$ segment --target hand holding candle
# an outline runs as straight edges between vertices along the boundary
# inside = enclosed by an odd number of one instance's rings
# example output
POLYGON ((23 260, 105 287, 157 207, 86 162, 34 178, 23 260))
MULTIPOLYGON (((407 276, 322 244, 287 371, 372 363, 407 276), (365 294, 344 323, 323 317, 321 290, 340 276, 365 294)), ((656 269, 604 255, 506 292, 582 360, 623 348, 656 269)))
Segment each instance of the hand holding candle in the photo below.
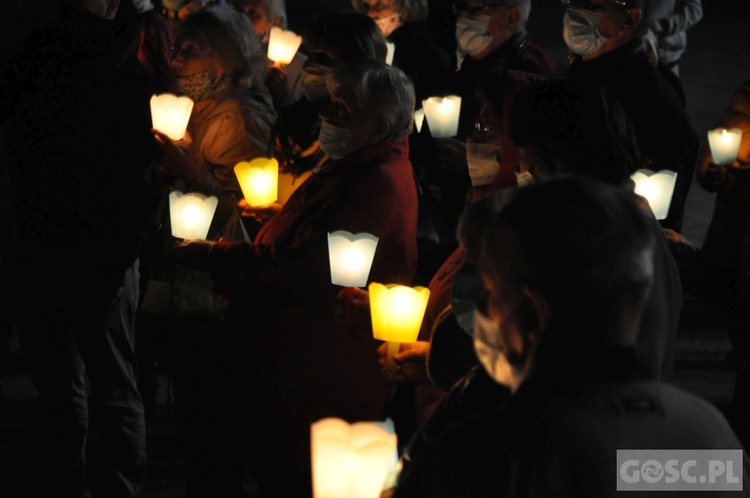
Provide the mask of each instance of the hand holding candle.
POLYGON ((737 159, 742 137, 742 130, 738 128, 730 129, 716 129, 708 132, 708 140, 714 163, 720 165, 731 166, 737 159))
POLYGON ((393 360, 393 355, 397 353, 400 343, 414 343, 417 339, 426 308, 430 293, 429 289, 418 286, 413 288, 394 284, 385 285, 373 282, 369 285, 370 305, 373 330, 373 335, 375 339, 388 342, 388 348, 386 362, 386 378, 390 380, 395 378, 397 367, 393 360))

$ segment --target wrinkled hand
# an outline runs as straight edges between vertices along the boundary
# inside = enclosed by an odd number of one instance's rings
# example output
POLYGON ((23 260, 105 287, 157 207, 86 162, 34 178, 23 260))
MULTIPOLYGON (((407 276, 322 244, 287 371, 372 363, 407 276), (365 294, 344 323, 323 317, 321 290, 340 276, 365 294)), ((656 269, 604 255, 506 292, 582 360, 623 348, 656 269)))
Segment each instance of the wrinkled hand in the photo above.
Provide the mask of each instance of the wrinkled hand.
POLYGON ((181 143, 176 142, 160 131, 156 129, 151 130, 156 142, 158 150, 158 173, 164 176, 170 176, 184 179, 187 183, 191 183, 195 181, 200 173, 201 169, 193 157, 189 146, 190 142, 189 137, 181 143))
MULTIPOLYGON (((427 373, 427 368, 426 364, 430 349, 430 343, 425 341, 419 341, 409 344, 401 344, 399 348, 399 352, 394 355, 393 359, 398 368, 395 377, 391 381, 397 383, 430 384, 431 382, 427 373)), ((386 365, 388 343, 383 343, 377 349, 379 365, 384 369, 386 365)))
POLYGON ((171 257, 173 262, 193 270, 204 271, 208 271, 208 255, 215 242, 208 241, 200 239, 188 239, 173 248, 171 257))
POLYGON ((435 138, 436 154, 436 166, 442 170, 459 174, 468 174, 468 165, 466 157, 466 146, 465 142, 454 138, 435 138))
POLYGON ((287 73, 285 64, 275 63, 268 68, 268 72, 266 78, 266 84, 274 100, 278 102, 283 100, 287 97, 288 93, 287 73))
POLYGON ((341 290, 336 296, 334 313, 336 326, 343 332, 358 335, 365 337, 372 338, 372 325, 370 312, 369 293, 363 289, 357 288, 347 288, 341 290))
POLYGON ((277 213, 281 210, 282 206, 280 203, 276 202, 262 206, 251 206, 244 198, 239 201, 237 205, 240 210, 241 217, 261 224, 261 225, 265 223, 277 213))

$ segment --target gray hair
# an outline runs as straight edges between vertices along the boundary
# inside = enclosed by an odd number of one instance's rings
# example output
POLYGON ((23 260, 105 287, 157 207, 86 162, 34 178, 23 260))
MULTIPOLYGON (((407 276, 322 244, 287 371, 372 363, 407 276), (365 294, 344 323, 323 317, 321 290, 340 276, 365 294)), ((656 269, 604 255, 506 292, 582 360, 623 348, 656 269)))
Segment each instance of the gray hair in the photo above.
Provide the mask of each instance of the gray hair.
POLYGON ((328 86, 332 94, 341 86, 353 95, 359 108, 366 110, 374 117, 382 120, 389 125, 389 132, 384 140, 388 142, 396 142, 401 140, 411 132, 415 99, 414 87, 412 81, 400 69, 390 66, 384 62, 371 59, 363 59, 344 64, 332 72, 328 79, 328 86))
POLYGON ((276 18, 280 18, 280 28, 284 29, 288 29, 288 22, 285 3, 285 0, 230 0, 227 2, 237 10, 243 12, 246 6, 252 3, 253 4, 264 3, 268 6, 270 19, 276 18))
POLYGON ((224 76, 234 83, 244 87, 256 86, 264 81, 268 63, 265 55, 262 51, 259 39, 249 19, 243 14, 227 6, 207 7, 187 18, 176 27, 176 39, 190 39, 206 48, 210 48, 217 56, 224 72, 224 76))
MULTIPOLYGON (((391 6, 395 12, 400 16, 403 22, 411 22, 426 19, 429 14, 429 8, 427 0, 391 0, 391 6)), ((358 11, 366 13, 367 9, 363 0, 352 0, 352 6, 358 11)))

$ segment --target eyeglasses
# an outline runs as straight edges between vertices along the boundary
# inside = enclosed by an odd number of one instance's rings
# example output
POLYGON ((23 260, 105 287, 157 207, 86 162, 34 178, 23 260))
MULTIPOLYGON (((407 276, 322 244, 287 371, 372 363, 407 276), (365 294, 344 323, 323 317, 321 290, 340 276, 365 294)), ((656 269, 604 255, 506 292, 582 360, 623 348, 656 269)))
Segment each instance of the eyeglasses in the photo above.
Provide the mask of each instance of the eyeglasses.
POLYGON ((623 7, 627 6, 627 0, 604 0, 601 2, 595 2, 591 0, 561 0, 561 4, 566 8, 571 7, 578 8, 586 10, 595 11, 597 10, 606 3, 615 4, 623 7))
POLYGON ((184 59, 188 59, 211 51, 211 49, 200 49, 193 46, 189 45, 183 47, 173 43, 170 47, 170 55, 171 59, 175 59, 180 53, 184 59))

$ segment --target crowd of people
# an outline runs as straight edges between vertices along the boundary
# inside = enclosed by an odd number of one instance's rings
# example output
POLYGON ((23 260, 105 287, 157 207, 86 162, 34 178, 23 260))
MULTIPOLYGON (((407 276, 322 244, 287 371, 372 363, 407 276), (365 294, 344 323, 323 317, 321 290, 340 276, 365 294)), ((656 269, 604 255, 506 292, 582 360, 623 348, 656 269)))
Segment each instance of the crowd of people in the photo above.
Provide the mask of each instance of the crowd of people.
MULTIPOLYGON (((532 0, 341 0, 287 7, 282 0, 63 0, 46 11, 3 52, 0 67, 0 281, 13 291, 0 307, 0 335, 17 333, 39 398, 40 475, 32 496, 140 497, 149 468, 146 439, 156 362, 173 378, 188 497, 241 497, 248 476, 262 497, 313 497, 310 424, 330 416, 352 422, 394 420, 399 443, 399 471, 380 494, 384 497, 614 496, 619 485, 618 450, 740 450, 750 439, 750 424, 731 424, 713 405, 670 384, 683 299, 692 296, 721 312, 733 349, 727 360, 736 372, 735 409, 750 421, 749 269, 750 85, 737 89, 717 127, 744 130, 735 164, 718 164, 689 119, 679 69, 688 29, 702 17, 700 1, 596 0, 562 0, 560 30, 570 57, 559 64, 527 32, 532 0), (428 287, 430 295, 416 342, 401 344, 394 356, 395 376, 385 375, 389 344, 373 339, 369 293, 365 288, 342 289, 331 282, 327 235, 338 230, 371 234, 379 239, 368 282, 428 287), (170 201, 173 191, 217 197, 217 206, 206 239, 177 239, 171 234, 170 201), (277 200, 258 207, 247 202, 234 169, 237 163, 271 157, 280 164, 277 200), (695 175, 701 188, 719 193, 705 244, 697 248, 681 236, 689 190, 695 175), (191 98, 194 106, 181 141, 152 126, 150 98, 163 92, 191 98), (657 221, 647 200, 635 193, 632 175, 640 169, 678 173, 668 216, 657 221), (460 96, 457 132, 451 137, 432 137, 429 120, 417 124, 415 115, 430 96, 460 96), (268 59, 268 46, 274 28, 300 33, 303 42, 289 64, 268 59), (87 435, 94 427, 102 435, 102 457, 93 475, 87 462, 87 435)), ((750 459, 734 473, 750 483, 750 459)))

